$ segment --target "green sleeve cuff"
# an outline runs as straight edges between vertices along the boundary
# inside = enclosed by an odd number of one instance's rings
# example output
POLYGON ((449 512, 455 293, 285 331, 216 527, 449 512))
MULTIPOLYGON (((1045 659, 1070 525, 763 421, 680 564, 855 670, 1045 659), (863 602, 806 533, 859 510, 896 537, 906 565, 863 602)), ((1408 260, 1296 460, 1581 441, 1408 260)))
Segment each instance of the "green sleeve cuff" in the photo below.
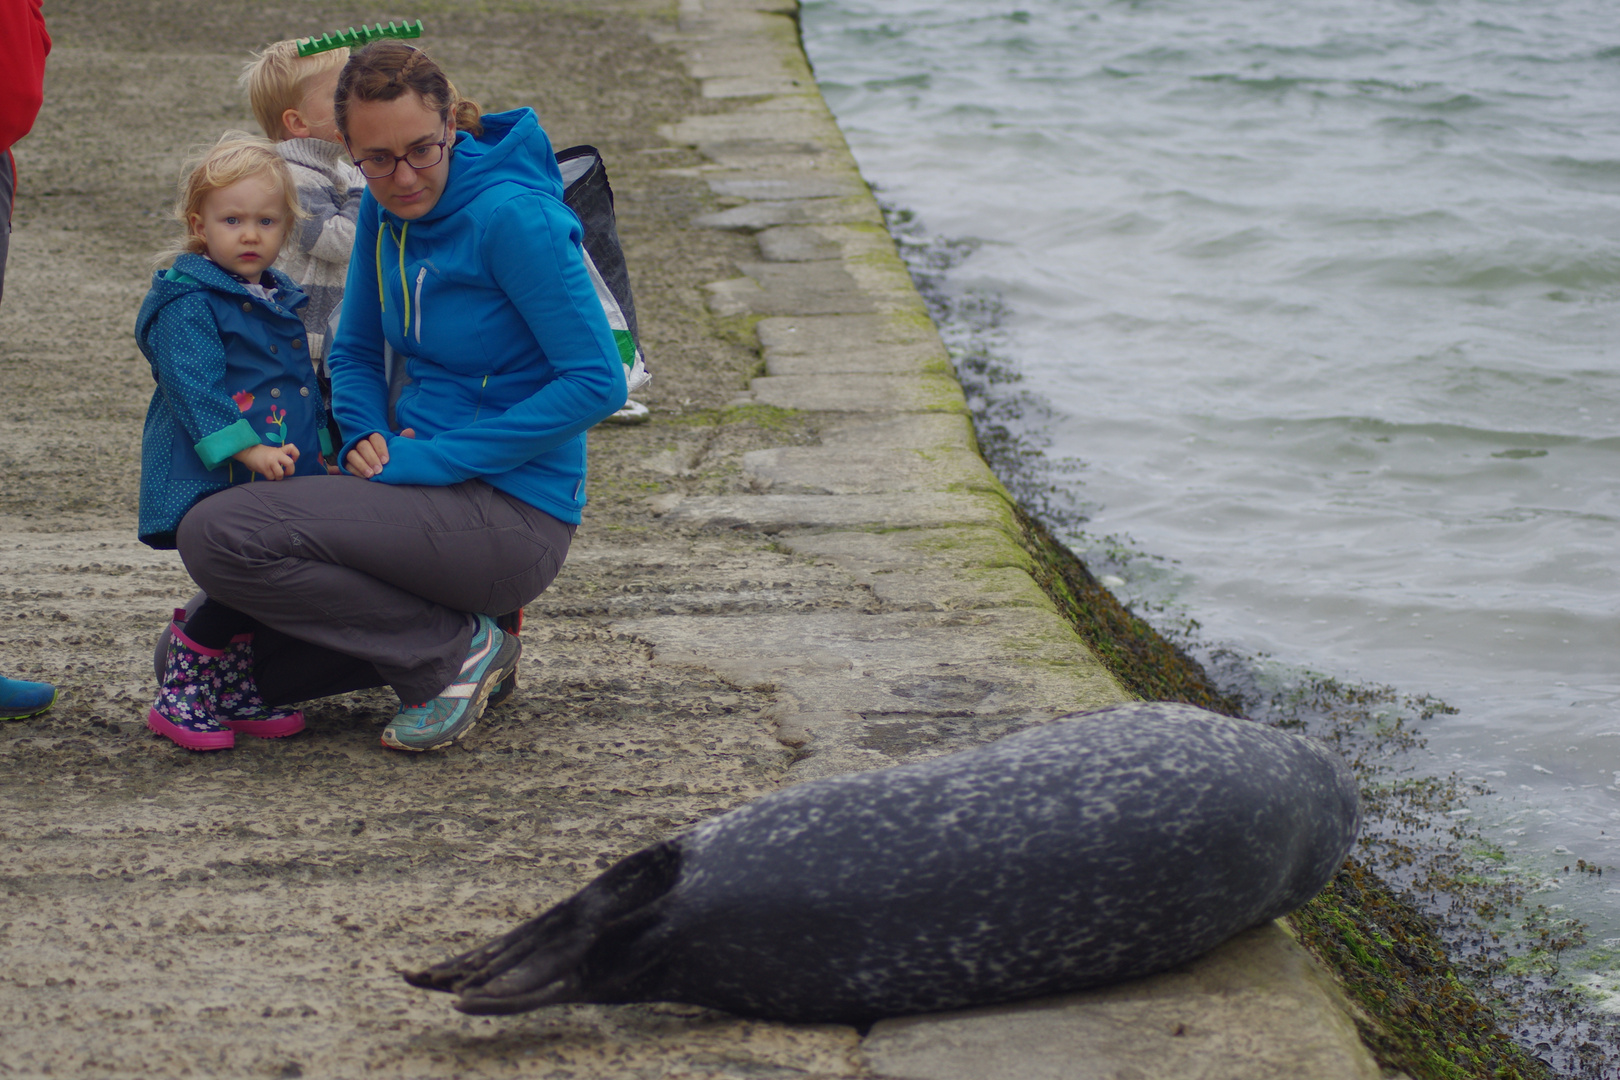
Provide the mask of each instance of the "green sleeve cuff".
POLYGON ((212 433, 195 444, 194 448, 206 469, 213 470, 240 451, 260 444, 261 440, 258 433, 247 419, 240 419, 228 427, 212 433))

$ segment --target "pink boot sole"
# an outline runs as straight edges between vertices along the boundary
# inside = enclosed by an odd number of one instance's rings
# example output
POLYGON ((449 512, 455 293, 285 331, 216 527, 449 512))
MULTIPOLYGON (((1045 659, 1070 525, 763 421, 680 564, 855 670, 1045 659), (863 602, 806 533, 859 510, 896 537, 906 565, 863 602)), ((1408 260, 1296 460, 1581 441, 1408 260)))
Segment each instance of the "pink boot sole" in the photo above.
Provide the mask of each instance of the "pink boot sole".
POLYGON ((147 726, 150 730, 167 738, 187 749, 201 751, 233 748, 235 740, 234 732, 228 730, 219 732, 195 732, 172 723, 154 708, 148 712, 147 726))
POLYGON ((281 738, 297 734, 306 728, 304 714, 299 710, 284 718, 273 721, 235 720, 221 720, 222 725, 234 732, 258 738, 281 738))

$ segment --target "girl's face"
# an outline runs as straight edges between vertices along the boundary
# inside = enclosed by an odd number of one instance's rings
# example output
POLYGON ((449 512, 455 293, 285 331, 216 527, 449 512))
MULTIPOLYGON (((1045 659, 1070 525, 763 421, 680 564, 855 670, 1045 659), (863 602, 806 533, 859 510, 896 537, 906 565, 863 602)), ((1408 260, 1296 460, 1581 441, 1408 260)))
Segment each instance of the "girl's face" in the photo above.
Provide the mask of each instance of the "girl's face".
POLYGON ((204 197, 200 213, 189 214, 188 220, 193 236, 202 240, 208 258, 219 266, 257 285, 263 272, 274 262, 285 240, 290 224, 284 191, 271 175, 262 174, 247 177, 227 187, 212 190, 204 197))
POLYGON ((427 106, 416 92, 408 92, 388 102, 350 100, 348 107, 346 144, 352 157, 362 169, 373 196, 387 209, 402 219, 415 220, 430 212, 441 196, 448 180, 450 148, 455 134, 437 112, 427 106), (414 165, 422 161, 432 162, 417 169, 414 165))

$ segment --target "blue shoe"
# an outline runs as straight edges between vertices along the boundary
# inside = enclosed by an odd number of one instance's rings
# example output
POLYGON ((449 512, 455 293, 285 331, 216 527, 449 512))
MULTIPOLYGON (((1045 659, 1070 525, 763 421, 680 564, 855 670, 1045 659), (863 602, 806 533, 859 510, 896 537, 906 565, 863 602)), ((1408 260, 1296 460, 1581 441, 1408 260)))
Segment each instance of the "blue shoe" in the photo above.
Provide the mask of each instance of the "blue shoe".
POLYGON ((384 730, 381 737, 383 745, 397 749, 425 752, 461 740, 477 722, 494 687, 515 671, 521 649, 517 636, 503 633, 492 618, 478 614, 478 627, 469 646, 469 653, 455 681, 433 700, 419 705, 402 705, 392 722, 384 730))
POLYGON ((6 720, 30 718, 49 710, 57 698, 57 690, 52 684, 23 681, 0 677, 0 719, 6 720))

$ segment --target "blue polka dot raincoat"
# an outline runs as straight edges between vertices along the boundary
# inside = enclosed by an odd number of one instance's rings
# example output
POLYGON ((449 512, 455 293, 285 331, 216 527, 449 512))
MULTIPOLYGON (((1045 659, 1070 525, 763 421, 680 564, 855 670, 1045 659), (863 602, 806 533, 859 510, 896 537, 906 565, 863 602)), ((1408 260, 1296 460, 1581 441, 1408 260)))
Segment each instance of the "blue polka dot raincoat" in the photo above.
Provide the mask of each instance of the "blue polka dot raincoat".
POLYGON ((296 284, 272 267, 265 272, 260 283, 278 289, 272 302, 253 294, 243 283, 202 256, 183 253, 170 270, 157 272, 137 319, 136 338, 158 384, 147 413, 143 433, 138 538, 156 548, 173 548, 180 519, 202 498, 233 485, 261 479, 231 456, 258 443, 296 446, 299 452, 295 476, 326 476, 320 440, 326 420, 298 309, 308 300, 296 284))

